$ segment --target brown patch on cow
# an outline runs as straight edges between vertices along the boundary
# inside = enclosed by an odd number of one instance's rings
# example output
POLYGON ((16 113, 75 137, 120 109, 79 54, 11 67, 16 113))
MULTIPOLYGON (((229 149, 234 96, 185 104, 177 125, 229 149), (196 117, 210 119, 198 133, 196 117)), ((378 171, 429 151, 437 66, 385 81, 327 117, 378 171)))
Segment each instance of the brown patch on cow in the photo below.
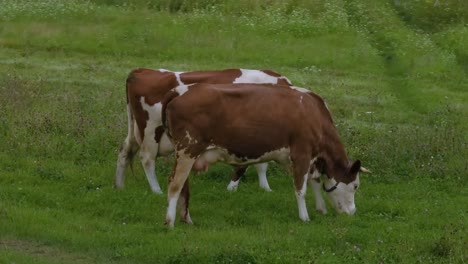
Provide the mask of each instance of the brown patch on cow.
MULTIPOLYGON (((196 84, 182 97, 178 97, 171 102, 167 107, 171 112, 166 114, 170 116, 168 126, 173 136, 177 138, 182 145, 187 147, 192 157, 198 156, 210 144, 223 147, 236 156, 250 159, 257 158, 267 152, 280 149, 288 145, 288 138, 283 138, 279 140, 270 140, 277 136, 278 128, 265 123, 260 120, 253 120, 248 124, 244 123, 245 111, 246 107, 237 107, 243 105, 247 105, 252 106, 259 111, 270 111, 253 105, 262 101, 263 97, 255 96, 251 97, 252 88, 257 86, 253 84, 236 84, 237 89, 229 89, 230 85, 216 85, 196 84), (253 144, 246 146, 243 141, 243 138, 237 135, 243 135, 252 139, 253 144), (191 137, 196 139, 201 144, 191 144, 186 136, 187 130, 191 137), (216 111, 220 106, 229 107, 229 111, 216 111), (267 131, 265 134, 259 133, 260 126, 262 131, 267 131), (210 111, 205 116, 202 111, 210 111), (192 110, 192 105, 198 107, 192 110), (181 125, 188 125, 188 127, 181 127, 181 125), (203 141, 209 138, 210 142, 203 141), (172 120, 177 120, 177 122, 169 122, 172 120), (225 120, 230 120, 225 124, 225 120), (184 120, 187 122, 178 122, 184 120)), ((271 118, 278 112, 271 110, 271 118)))
POLYGON ((161 138, 165 130, 163 126, 158 126, 155 130, 155 139, 158 144, 161 140, 161 138))
MULTIPOLYGON (((318 156, 314 163, 312 167, 317 170, 320 174, 326 174, 326 164, 324 159, 318 156)), ((312 172, 312 169, 311 170, 312 172)))
POLYGON ((275 77, 282 77, 282 75, 271 70, 266 69, 264 70, 260 70, 263 72, 267 74, 268 75, 275 77))
POLYGON ((241 69, 227 69, 220 71, 201 71, 185 72, 180 74, 180 79, 184 84, 203 83, 217 84, 228 83, 232 83, 234 80, 242 75, 241 69))

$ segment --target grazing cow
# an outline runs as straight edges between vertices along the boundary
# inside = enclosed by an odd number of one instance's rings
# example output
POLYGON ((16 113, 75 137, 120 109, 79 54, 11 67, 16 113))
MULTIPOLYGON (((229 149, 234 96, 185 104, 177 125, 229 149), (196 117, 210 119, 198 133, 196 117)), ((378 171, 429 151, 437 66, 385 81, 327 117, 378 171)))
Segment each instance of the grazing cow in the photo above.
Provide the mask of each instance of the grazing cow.
MULTIPOLYGON (((173 146, 164 132, 161 120, 161 102, 167 92, 179 85, 198 83, 265 83, 278 84, 290 86, 291 84, 287 78, 270 70, 259 70, 231 69, 216 71, 175 72, 164 70, 154 70, 141 68, 132 71, 129 75, 126 82, 127 104, 128 133, 119 153, 118 157, 115 182, 117 188, 124 188, 124 171, 128 163, 139 149, 141 159, 147 179, 153 192, 162 193, 161 189, 155 174, 155 160, 157 156, 164 156, 173 152, 173 146)), ((266 190, 270 190, 266 177, 267 164, 256 164, 260 186, 266 190)), ((236 188, 240 177, 245 171, 246 166, 237 168, 232 180, 228 187, 229 191, 236 188)))
MULTIPOLYGON (((358 174, 361 168, 360 160, 351 162, 347 156, 329 112, 322 98, 311 92, 305 93, 292 89, 277 89, 278 85, 252 84, 225 84, 221 85, 203 84, 182 85, 167 94, 163 102, 163 122, 168 136, 172 138, 176 154, 176 164, 171 176, 168 188, 168 207, 165 222, 172 228, 174 224, 177 203, 182 189, 185 184, 192 166, 201 167, 219 161, 238 166, 242 166, 270 161, 274 161, 284 164, 291 164, 300 220, 309 221, 309 216, 306 208, 305 199, 307 180, 321 173, 326 175, 322 187, 329 195, 336 210, 351 215, 355 212, 354 194, 360 183, 358 174), (312 170, 314 175, 310 175, 312 170)), ((191 222, 187 210, 180 212, 188 214, 181 216, 182 220, 191 222)), ((184 203, 188 205, 188 197, 181 197, 184 203)))

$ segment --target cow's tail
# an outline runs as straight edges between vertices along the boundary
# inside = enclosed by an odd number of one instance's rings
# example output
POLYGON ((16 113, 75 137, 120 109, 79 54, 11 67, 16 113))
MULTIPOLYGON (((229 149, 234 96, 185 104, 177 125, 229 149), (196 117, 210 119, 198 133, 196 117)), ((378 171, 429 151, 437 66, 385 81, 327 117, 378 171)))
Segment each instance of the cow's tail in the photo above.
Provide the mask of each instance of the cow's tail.
POLYGON ((126 83, 126 93, 127 111, 128 133, 128 144, 130 144, 129 149, 129 150, 126 157, 127 161, 126 163, 129 164, 132 174, 135 178, 135 176, 133 168, 133 161, 137 151, 139 147, 136 140, 135 134, 135 121, 134 116, 130 102, 129 87, 134 80, 133 71, 132 71, 127 78, 126 83))
POLYGON ((167 116, 167 107, 172 100, 178 96, 180 94, 174 91, 171 91, 167 93, 162 101, 162 122, 166 133, 170 138, 172 137, 169 130, 167 116))

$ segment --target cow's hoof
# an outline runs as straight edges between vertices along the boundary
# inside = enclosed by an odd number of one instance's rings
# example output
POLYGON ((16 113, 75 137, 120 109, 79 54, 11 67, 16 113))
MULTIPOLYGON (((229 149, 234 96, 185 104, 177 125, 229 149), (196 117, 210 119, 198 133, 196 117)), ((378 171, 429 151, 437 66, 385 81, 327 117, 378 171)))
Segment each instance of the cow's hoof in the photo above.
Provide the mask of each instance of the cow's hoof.
POLYGON ((166 218, 165 223, 165 224, 169 229, 173 229, 174 227, 174 221, 170 219, 166 218))
POLYGON ((326 215, 327 214, 327 210, 325 209, 318 209, 320 208, 316 209, 317 212, 323 215, 326 215))
POLYGON ((231 181, 227 187, 228 192, 229 191, 233 191, 237 190, 237 189, 239 182, 240 181, 231 181))
POLYGON ((164 194, 162 190, 160 189, 152 189, 152 192, 159 195, 163 195, 164 194))

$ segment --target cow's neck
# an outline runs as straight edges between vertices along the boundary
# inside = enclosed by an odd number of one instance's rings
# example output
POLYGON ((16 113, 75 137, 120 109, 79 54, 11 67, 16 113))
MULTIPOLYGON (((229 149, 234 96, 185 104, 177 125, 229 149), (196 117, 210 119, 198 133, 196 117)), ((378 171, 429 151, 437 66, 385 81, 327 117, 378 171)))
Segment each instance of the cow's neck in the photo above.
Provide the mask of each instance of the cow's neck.
POLYGON ((348 159, 343 145, 341 142, 335 129, 334 128, 322 141, 324 144, 322 150, 321 157, 325 160, 326 164, 326 170, 328 177, 333 178, 337 181, 343 181, 348 167, 348 159))

